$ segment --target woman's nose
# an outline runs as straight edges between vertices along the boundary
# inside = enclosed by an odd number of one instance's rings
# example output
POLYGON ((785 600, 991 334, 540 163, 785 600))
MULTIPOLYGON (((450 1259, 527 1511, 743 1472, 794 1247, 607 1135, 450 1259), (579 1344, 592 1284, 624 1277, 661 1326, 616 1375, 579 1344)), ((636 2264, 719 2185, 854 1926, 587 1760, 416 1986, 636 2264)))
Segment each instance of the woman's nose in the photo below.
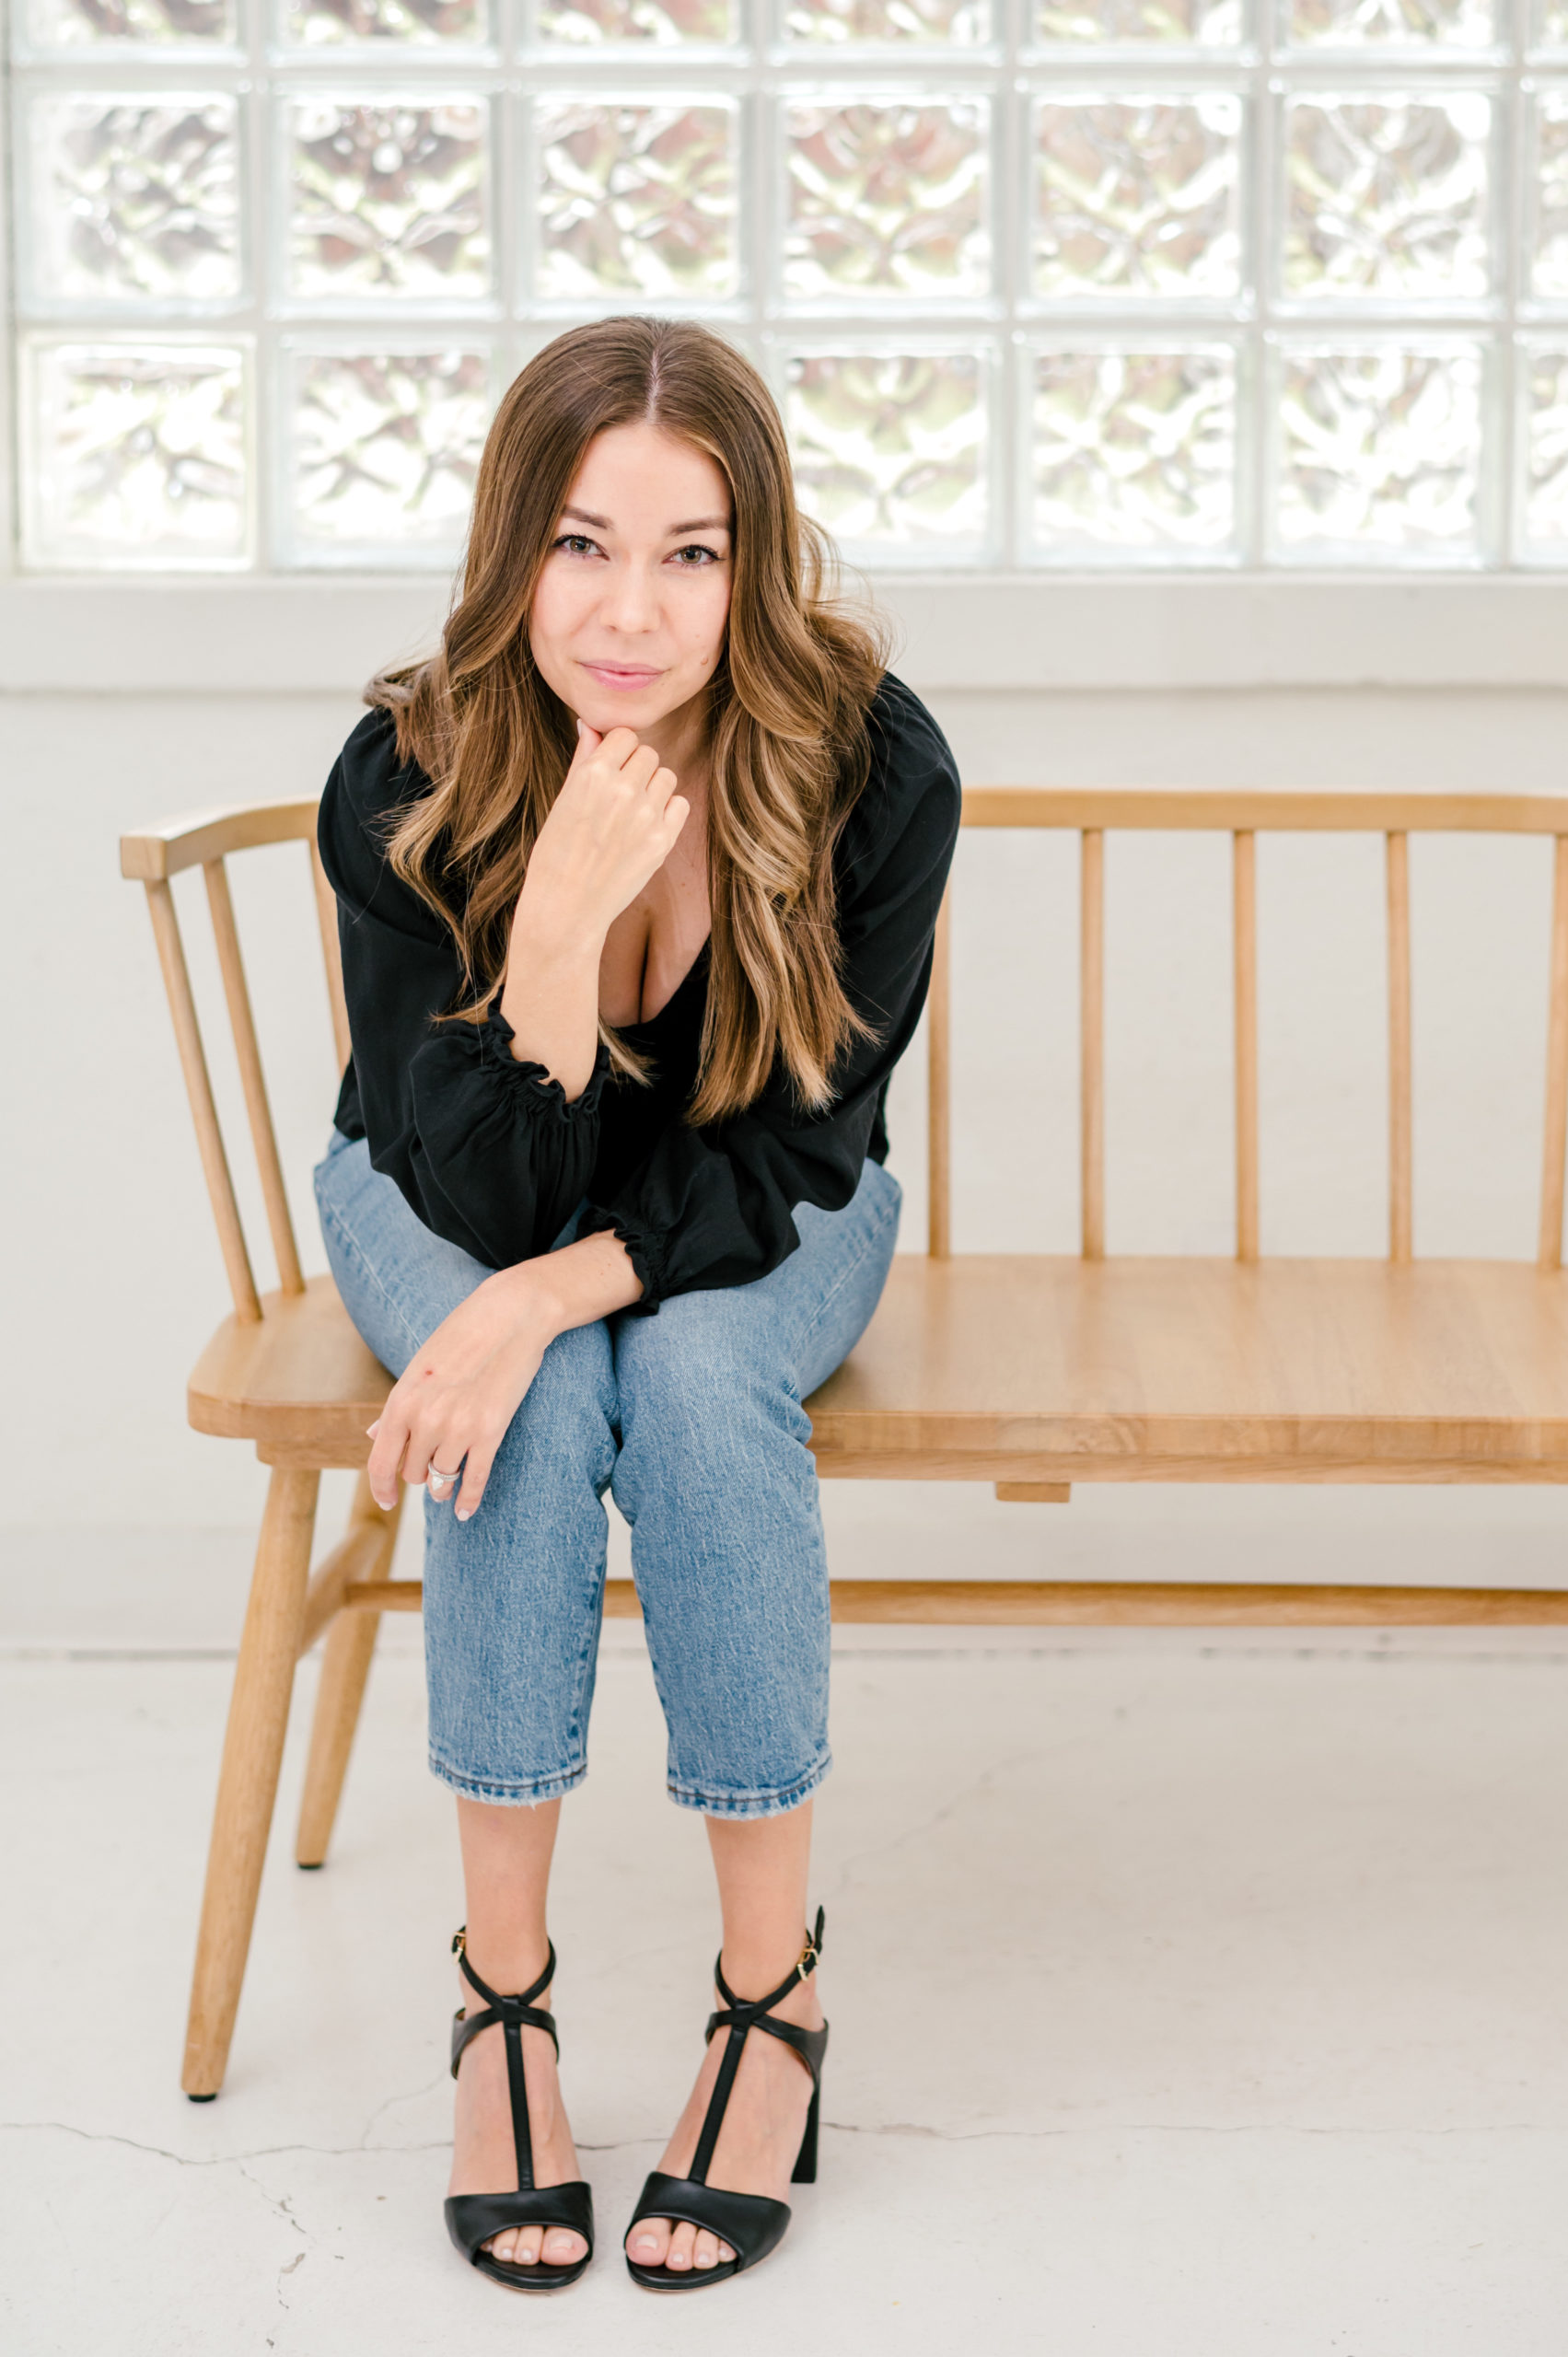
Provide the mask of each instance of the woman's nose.
POLYGON ((634 564, 615 568, 609 584, 603 616, 611 627, 626 632, 643 632, 658 626, 659 608, 656 583, 646 569, 634 564))

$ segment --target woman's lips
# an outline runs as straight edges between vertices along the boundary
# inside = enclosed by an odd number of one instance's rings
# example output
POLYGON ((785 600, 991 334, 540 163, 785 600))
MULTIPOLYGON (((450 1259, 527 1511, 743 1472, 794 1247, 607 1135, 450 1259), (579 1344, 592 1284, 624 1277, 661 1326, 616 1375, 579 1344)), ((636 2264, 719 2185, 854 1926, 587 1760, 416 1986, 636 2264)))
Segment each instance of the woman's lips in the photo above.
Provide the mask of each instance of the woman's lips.
POLYGON ((647 687, 663 675, 657 668, 618 667, 585 662, 580 666, 603 686, 623 691, 633 691, 647 687))

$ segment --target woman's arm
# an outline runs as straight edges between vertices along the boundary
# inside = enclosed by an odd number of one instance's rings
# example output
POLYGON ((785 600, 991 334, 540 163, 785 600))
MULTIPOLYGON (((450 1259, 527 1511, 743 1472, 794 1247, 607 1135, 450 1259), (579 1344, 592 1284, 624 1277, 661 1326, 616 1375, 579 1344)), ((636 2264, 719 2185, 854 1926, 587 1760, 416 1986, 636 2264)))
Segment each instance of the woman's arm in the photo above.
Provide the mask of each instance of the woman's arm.
MULTIPOLYGON (((470 1519, 482 1500, 496 1450, 537 1373, 547 1347, 558 1335, 631 1306, 642 1290, 623 1245, 610 1235, 597 1235, 499 1271, 485 1281, 436 1329, 396 1385, 372 1433, 375 1443, 367 1469, 372 1492, 383 1509, 394 1504, 399 1474, 409 1484, 423 1484, 432 1469, 462 1477, 456 1507, 458 1520, 470 1519)), ((437 1492, 445 1502, 454 1493, 445 1486, 437 1492)))
POLYGON ((601 737, 579 720, 579 749, 532 850, 514 918, 500 1012, 512 1030, 511 1055, 519 1062, 538 1062, 560 1084, 569 1104, 580 1098, 592 1074, 598 1050, 599 965, 610 926, 664 863, 689 814, 689 802, 676 792, 676 777, 629 728, 613 728, 601 737))

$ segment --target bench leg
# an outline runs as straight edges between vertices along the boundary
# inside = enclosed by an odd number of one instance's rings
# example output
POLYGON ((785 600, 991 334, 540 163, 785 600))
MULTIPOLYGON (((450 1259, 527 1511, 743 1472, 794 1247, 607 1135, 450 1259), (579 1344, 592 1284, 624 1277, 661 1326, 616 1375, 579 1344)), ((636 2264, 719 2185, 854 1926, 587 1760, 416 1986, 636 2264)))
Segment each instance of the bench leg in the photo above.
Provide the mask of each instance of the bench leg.
POLYGON ((309 1568, 319 1472, 277 1469, 272 1471, 229 1710, 203 1902, 181 2084, 192 2100, 210 2100, 222 2085, 241 1989, 285 1735, 309 1568))
MULTIPOLYGON (((340 1611, 328 1632, 313 1721, 296 1849, 296 1863, 303 1868, 317 1868, 325 1862, 379 1627, 379 1612, 358 1608, 340 1611)), ((362 1472, 350 1518, 349 1535, 366 1522, 383 1527, 384 1544, 363 1577, 374 1583, 389 1577, 401 1502, 401 1484, 398 1503, 389 1513, 377 1506, 362 1472)))

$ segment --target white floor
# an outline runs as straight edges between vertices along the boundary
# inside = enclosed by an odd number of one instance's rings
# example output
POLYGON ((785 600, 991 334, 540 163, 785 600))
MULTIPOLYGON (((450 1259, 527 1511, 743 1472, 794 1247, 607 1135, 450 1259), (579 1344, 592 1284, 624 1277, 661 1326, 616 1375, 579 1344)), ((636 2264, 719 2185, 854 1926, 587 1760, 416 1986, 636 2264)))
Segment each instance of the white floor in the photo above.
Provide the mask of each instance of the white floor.
POLYGON ((332 1861, 321 1875, 297 1874, 286 1847, 302 1746, 292 1744, 227 2089, 215 2106, 188 2106, 176 2084, 186 1978, 230 1663, 159 1628, 139 1655, 21 1631, 0 1666, 6 1805, 0 1935, 0 2341, 9 2357, 483 2357, 529 2340, 583 2357, 1011 2352, 1126 2357, 1562 2357, 1568 2324, 1568 1649, 1558 1637, 1219 1641, 1150 1633, 1047 1641, 846 1632, 836 1665, 836 1772, 820 1808, 819 1887, 829 1913, 825 2165, 778 2257, 743 2282, 663 2305, 627 2282, 617 2234, 694 2066, 715 1930, 699 1824, 661 1797, 661 1730, 637 1631, 614 1630, 602 1664, 589 1783, 569 1805, 554 1914, 567 2093, 600 2213, 601 2258, 575 2292, 527 2305, 464 2270, 442 2235, 450 1932, 460 1912, 445 1798, 424 1774, 415 1625, 401 1623, 379 1657, 332 1861))

